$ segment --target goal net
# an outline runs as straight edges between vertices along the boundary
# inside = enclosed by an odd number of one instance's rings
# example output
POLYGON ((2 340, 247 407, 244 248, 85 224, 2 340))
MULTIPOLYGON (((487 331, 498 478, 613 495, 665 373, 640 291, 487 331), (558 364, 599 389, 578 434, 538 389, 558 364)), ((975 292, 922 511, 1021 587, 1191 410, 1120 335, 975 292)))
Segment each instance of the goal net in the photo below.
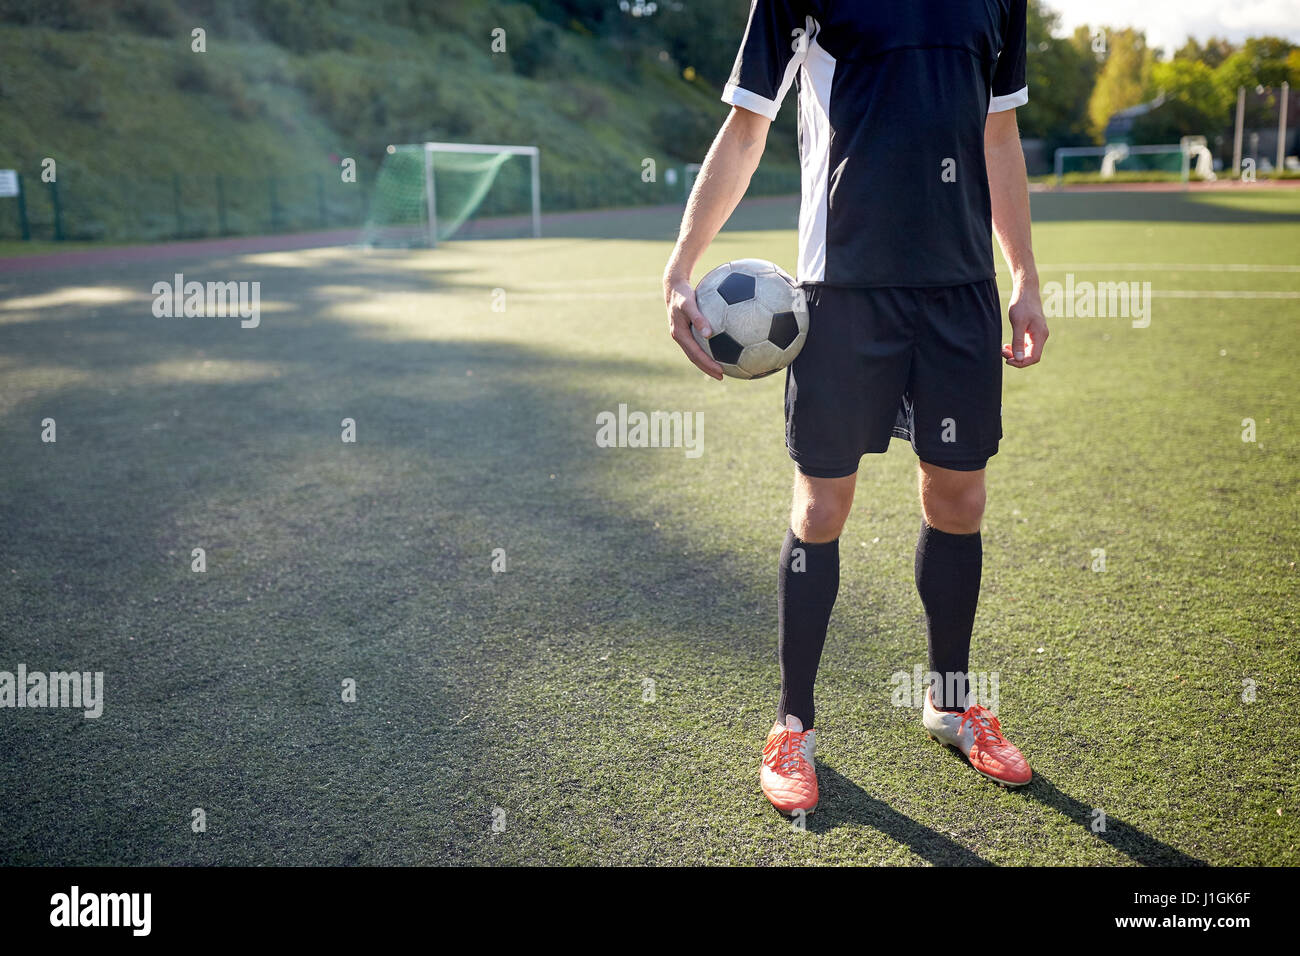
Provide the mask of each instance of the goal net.
POLYGON ((454 236, 461 238, 525 236, 540 237, 539 151, 536 147, 432 142, 389 146, 377 176, 363 232, 363 244, 381 246, 433 246, 454 236))
POLYGON ((1212 159, 1205 148, 1205 137, 1184 137, 1178 144, 1133 146, 1119 143, 1098 147, 1059 147, 1054 154, 1054 173, 1057 184, 1074 180, 1081 181, 1168 180, 1186 183, 1192 175, 1213 179, 1212 159))

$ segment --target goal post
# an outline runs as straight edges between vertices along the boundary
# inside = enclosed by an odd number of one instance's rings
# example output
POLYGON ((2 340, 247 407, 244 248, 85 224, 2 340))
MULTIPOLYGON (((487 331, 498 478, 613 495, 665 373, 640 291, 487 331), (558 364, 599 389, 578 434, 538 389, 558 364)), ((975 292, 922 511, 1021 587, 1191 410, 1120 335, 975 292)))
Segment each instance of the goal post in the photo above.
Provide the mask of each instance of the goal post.
POLYGON ((1121 142, 1095 147, 1064 147, 1056 149, 1054 155, 1054 176, 1056 184, 1060 186, 1066 173, 1077 172, 1092 174, 1103 180, 1114 178, 1120 173, 1146 173, 1176 177, 1184 186, 1189 182, 1193 168, 1200 178, 1213 179, 1212 158, 1205 146, 1205 137, 1184 137, 1176 144, 1132 146, 1121 142))
POLYGON ((534 238, 541 238, 540 187, 540 149, 535 146, 519 146, 425 142, 423 146, 425 171, 427 215, 429 241, 431 246, 438 245, 437 226, 435 153, 464 154, 476 154, 492 156, 525 156, 529 158, 532 232, 534 238))
POLYGON ((535 238, 541 237, 540 150, 535 146, 427 142, 389 146, 377 176, 362 240, 368 245, 437 245, 460 231, 473 218, 476 231, 484 223, 498 230, 515 229, 514 236, 526 231, 535 238))

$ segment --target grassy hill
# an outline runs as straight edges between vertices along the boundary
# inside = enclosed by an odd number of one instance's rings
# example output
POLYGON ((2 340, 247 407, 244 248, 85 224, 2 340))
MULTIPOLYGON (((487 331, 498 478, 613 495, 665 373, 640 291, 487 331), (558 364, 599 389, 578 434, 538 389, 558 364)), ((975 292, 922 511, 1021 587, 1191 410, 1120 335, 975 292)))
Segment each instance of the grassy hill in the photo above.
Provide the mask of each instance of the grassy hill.
MULTIPOLYGON (((62 0, 42 3, 0 1, 0 167, 20 169, 28 188, 28 212, 37 238, 52 236, 55 198, 49 185, 38 181, 44 158, 55 159, 65 239, 127 239, 257 232, 357 223, 386 144, 427 140, 537 144, 542 148, 543 204, 554 209, 660 201, 681 191, 641 180, 643 159, 652 158, 661 167, 699 161, 727 108, 717 100, 718 82, 701 77, 645 36, 598 36, 575 20, 561 27, 526 4, 468 0, 435 6, 414 2, 202 2, 62 0), (342 184, 338 164, 343 156, 357 160, 358 184, 342 184), (204 29, 205 52, 192 50, 195 28, 204 29), (505 51, 492 51, 495 30, 504 30, 505 51)), ((767 172, 790 184, 795 160, 792 114, 774 135, 767 172)), ((0 207, 0 237, 17 235, 17 217, 8 205, 0 207)))

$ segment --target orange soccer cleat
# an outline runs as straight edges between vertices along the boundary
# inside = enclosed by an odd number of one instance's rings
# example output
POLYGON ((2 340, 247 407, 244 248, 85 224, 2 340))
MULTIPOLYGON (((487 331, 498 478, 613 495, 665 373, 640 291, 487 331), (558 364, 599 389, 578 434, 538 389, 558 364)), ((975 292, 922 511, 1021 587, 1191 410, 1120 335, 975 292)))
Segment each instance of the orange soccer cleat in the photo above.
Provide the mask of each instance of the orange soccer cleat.
POLYGON ((966 755, 972 767, 986 777, 1005 787, 1020 787, 1030 782, 1032 775, 1028 762, 1018 748, 1003 737, 998 719, 982 706, 975 705, 960 713, 945 712, 935 708, 927 691, 923 713, 923 723, 932 738, 943 744, 955 747, 966 755))
POLYGON ((787 716, 785 725, 775 723, 766 740, 760 772, 760 782, 763 793, 777 810, 788 815, 801 811, 812 813, 818 804, 819 794, 814 764, 815 730, 804 731, 799 718, 787 716))

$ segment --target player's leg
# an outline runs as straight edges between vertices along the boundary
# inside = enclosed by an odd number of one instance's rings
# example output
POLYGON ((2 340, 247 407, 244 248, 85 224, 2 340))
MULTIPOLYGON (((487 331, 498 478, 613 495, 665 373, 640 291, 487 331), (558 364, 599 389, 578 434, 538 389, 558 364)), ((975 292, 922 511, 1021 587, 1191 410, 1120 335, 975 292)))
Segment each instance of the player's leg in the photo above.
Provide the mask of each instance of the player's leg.
POLYGON ((986 498, 983 468, 965 472, 920 462, 920 490, 923 518, 915 556, 915 580, 926 614, 930 670, 933 676, 923 709, 923 724, 934 739, 963 751, 978 772, 1005 786, 1021 786, 1031 781, 1031 770, 1021 752, 1002 735, 998 718, 971 697, 968 683, 970 646, 979 595, 982 570, 981 522, 986 498))
POLYGON ((809 338, 786 375, 786 442, 797 467, 789 528, 782 546, 778 577, 778 655, 782 683, 777 718, 768 736, 760 773, 762 789, 774 806, 786 813, 815 808, 818 796, 814 763, 815 739, 814 684, 839 581, 839 537, 852 505, 858 463, 864 453, 885 451, 907 372, 911 330, 891 301, 880 302, 862 290, 817 285, 808 290, 809 338))
POLYGON ((768 800, 783 813, 813 812, 819 799, 814 762, 816 743, 813 688, 836 595, 840 590, 840 533, 853 505, 853 489, 858 479, 857 472, 839 477, 815 477, 796 470, 790 517, 776 577, 777 660, 781 671, 781 696, 776 708, 776 721, 768 734, 758 779, 768 800))
POLYGON ((925 700, 923 722, 932 737, 965 753, 975 769, 998 782, 1012 787, 1028 783, 1032 774, 1021 752, 1002 736, 998 719, 970 696, 968 682, 970 647, 981 583, 983 551, 980 531, 986 499, 985 466, 1001 439, 1001 313, 995 284, 991 282, 918 292, 918 344, 909 388, 913 402, 912 442, 919 458, 922 522, 915 555, 915 582, 926 613, 930 668, 935 675, 925 700))
POLYGON ((992 281, 964 286, 915 290, 915 315, 918 326, 917 343, 909 389, 912 402, 911 440, 920 462, 920 494, 923 517, 915 555, 915 582, 927 615, 932 691, 940 708, 960 711, 966 708, 969 647, 979 594, 982 565, 981 525, 985 503, 985 463, 996 452, 1001 434, 1001 314, 996 285, 992 281))
POLYGON ((919 468, 920 496, 923 518, 915 552, 915 583, 926 613, 932 697, 937 708, 961 713, 967 706, 969 650, 979 595, 982 571, 982 542, 980 530, 986 498, 984 469, 961 471, 921 462, 919 468))
POLYGON ((778 575, 778 657, 780 665, 781 691, 776 721, 784 723, 793 715, 804 728, 815 727, 814 684, 830 616, 839 587, 839 538, 852 506, 857 473, 837 478, 818 478, 796 471, 789 529, 783 544, 778 575))
POLYGON ((776 719, 766 741, 759 779, 764 793, 776 808, 787 813, 814 810, 819 798, 815 767, 815 723, 814 684, 839 583, 839 537, 852 505, 857 473, 833 478, 813 477, 796 470, 790 524, 782 547, 778 572, 778 653, 781 687, 776 719))

